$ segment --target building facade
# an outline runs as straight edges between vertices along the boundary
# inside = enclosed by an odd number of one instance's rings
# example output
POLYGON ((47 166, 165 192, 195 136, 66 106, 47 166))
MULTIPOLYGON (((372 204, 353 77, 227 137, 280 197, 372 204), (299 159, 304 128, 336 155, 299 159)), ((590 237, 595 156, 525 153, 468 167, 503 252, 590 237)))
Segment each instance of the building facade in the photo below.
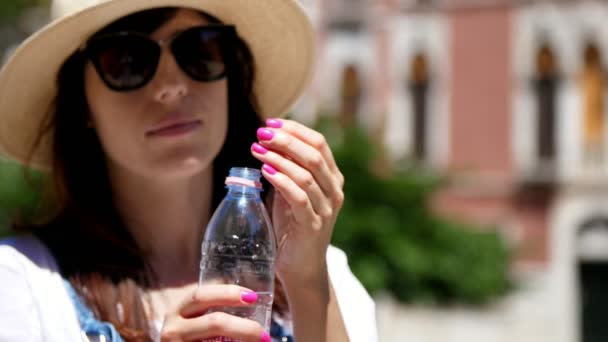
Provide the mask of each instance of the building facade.
POLYGON ((407 158, 450 177, 451 184, 436 194, 433 205, 440 214, 499 229, 511 243, 515 253, 514 274, 522 276, 533 274, 544 277, 558 335, 566 342, 608 340, 608 335, 597 317, 605 316, 606 301, 601 290, 608 280, 608 213, 608 158, 606 116, 608 46, 608 3, 597 1, 561 1, 305 0, 318 31, 317 72, 308 92, 296 108, 294 116, 309 122, 319 115, 331 114, 357 120, 383 143, 390 160, 407 158))

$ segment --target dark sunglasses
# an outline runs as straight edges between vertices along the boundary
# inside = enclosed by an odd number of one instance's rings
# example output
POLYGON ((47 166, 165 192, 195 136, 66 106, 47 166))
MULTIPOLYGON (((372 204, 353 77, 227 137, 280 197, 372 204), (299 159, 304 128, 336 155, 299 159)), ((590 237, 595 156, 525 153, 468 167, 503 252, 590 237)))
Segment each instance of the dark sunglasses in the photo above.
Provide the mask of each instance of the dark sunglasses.
POLYGON ((121 32, 99 35, 90 39, 83 48, 85 55, 92 61, 99 76, 109 88, 115 91, 129 91, 143 87, 152 79, 158 66, 163 46, 167 44, 179 67, 189 76, 196 81, 207 82, 214 81, 225 77, 227 66, 227 52, 229 44, 236 33, 233 26, 221 25, 209 25, 193 27, 180 32, 166 41, 156 41, 144 34, 132 32, 121 32))

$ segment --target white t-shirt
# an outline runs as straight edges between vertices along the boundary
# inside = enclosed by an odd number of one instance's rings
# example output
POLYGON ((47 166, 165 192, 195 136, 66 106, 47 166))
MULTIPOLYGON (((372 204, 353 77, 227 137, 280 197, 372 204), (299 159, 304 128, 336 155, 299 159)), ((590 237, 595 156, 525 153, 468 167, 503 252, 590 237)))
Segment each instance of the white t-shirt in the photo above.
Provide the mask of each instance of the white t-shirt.
MULTIPOLYGON (((55 260, 46 247, 37 239, 31 236, 21 236, 0 241, 0 341, 5 342, 78 342, 83 341, 78 320, 71 300, 65 288, 55 260)), ((377 342, 377 332, 374 302, 350 270, 345 253, 331 245, 327 252, 327 262, 330 277, 350 340, 354 342, 377 342)), ((159 329, 161 325, 151 324, 159 329)))

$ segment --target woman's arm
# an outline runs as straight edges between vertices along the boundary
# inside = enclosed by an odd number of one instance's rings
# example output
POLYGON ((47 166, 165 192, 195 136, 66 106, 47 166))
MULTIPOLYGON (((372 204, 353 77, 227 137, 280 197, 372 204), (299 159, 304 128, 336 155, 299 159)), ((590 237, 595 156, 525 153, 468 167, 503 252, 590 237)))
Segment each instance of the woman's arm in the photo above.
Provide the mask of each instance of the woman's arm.
POLYGON ((44 245, 37 239, 30 235, 25 235, 0 241, 0 323, 0 341, 76 341, 81 339, 81 333, 78 319, 71 300, 66 290, 63 279, 58 272, 58 268, 52 255, 44 245))
POLYGON ((41 324, 39 321, 39 314, 25 276, 11 265, 7 265, 4 259, 6 256, 4 251, 0 250, 0 277, 2 284, 0 288, 0 319, 2 327, 0 330, 0 340, 5 341, 42 341, 41 330, 41 324))
MULTIPOLYGON (((375 310, 375 303, 358 279, 354 275, 349 266, 346 254, 342 250, 330 245, 327 251, 327 270, 329 278, 329 298, 325 317, 327 341, 378 342, 376 315, 375 310)), ((305 314, 300 317, 304 322, 297 321, 296 326, 311 322, 317 317, 323 317, 322 314, 313 315, 311 310, 306 310, 311 304, 312 300, 305 298, 305 293, 300 289, 296 288, 295 297, 296 301, 302 304, 305 314)), ((317 289, 318 294, 324 292, 317 289)))
POLYGON ((31 261, 21 254, 12 246, 6 244, 4 240, 0 244, 0 318, 2 328, 0 330, 0 341, 43 341, 44 337, 42 331, 44 323, 41 319, 39 308, 32 291, 32 285, 29 280, 26 268, 28 264, 33 268, 31 261))
POLYGON ((324 275, 318 279, 311 279, 309 284, 298 280, 294 281, 284 280, 285 284, 293 283, 293 286, 285 285, 285 289, 287 293, 294 326, 294 336, 296 341, 329 341, 336 342, 349 341, 344 323, 335 292, 326 270, 325 269, 324 275))
POLYGON ((345 327, 329 277, 326 256, 334 225, 344 199, 343 188, 344 178, 335 162, 331 151, 324 137, 319 133, 294 121, 272 119, 267 121, 267 127, 257 131, 260 142, 252 145, 252 154, 265 164, 262 169, 264 177, 274 186, 275 192, 272 207, 272 220, 278 243, 276 265, 277 273, 284 285, 287 295, 293 320, 295 337, 298 342, 348 341, 345 327))

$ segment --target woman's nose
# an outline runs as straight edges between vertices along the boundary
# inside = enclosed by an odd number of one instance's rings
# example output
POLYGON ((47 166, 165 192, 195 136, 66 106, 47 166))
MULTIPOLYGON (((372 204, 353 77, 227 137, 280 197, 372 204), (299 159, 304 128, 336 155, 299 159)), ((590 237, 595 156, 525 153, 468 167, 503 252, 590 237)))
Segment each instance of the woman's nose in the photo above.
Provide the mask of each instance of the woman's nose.
POLYGON ((188 76, 183 73, 177 64, 172 54, 164 52, 161 56, 156 74, 153 81, 155 85, 154 93, 155 100, 162 103, 171 103, 179 100, 188 94, 188 76))

